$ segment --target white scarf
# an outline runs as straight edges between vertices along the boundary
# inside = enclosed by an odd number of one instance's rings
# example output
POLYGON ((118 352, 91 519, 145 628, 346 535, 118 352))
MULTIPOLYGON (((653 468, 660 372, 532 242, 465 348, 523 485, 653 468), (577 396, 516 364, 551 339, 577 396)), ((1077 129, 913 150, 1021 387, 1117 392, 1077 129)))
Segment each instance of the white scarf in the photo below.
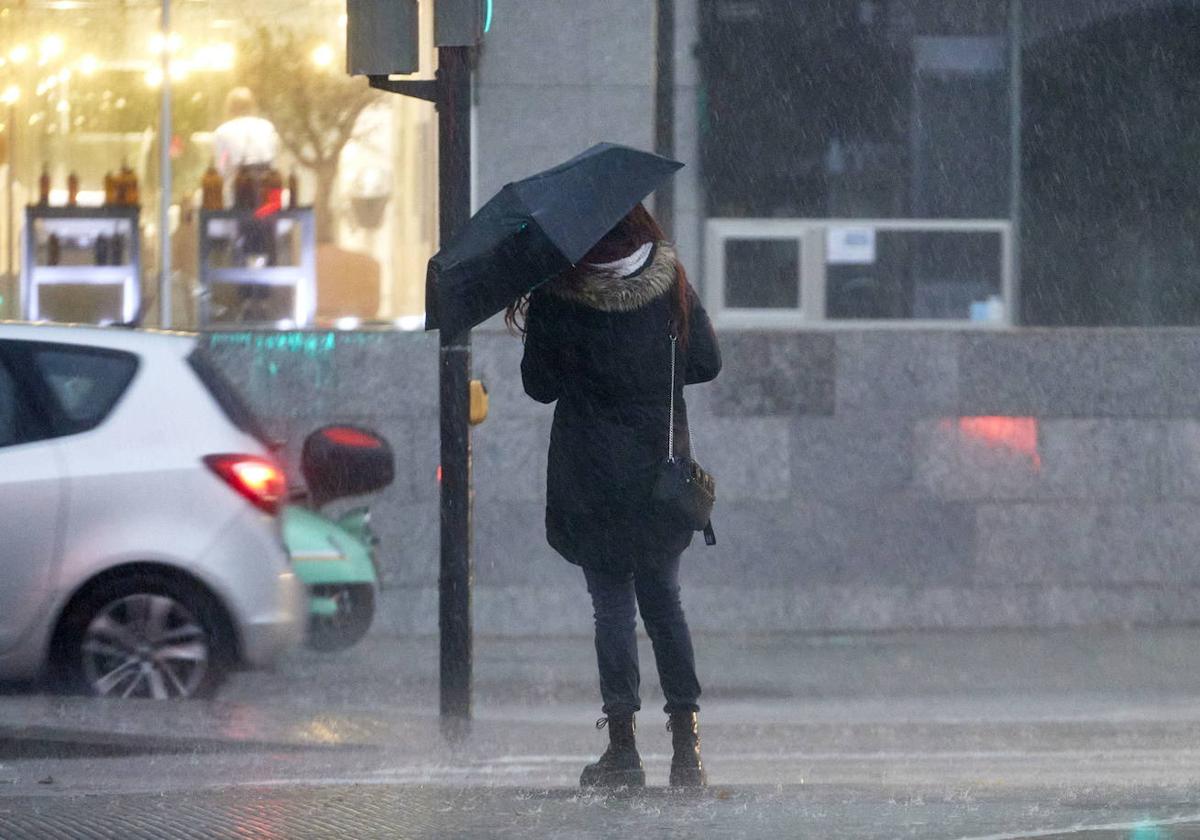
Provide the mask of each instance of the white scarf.
POLYGON ((587 264, 589 267, 624 278, 631 276, 643 268, 647 262, 653 247, 653 243, 648 242, 626 257, 615 261, 603 263, 587 264))

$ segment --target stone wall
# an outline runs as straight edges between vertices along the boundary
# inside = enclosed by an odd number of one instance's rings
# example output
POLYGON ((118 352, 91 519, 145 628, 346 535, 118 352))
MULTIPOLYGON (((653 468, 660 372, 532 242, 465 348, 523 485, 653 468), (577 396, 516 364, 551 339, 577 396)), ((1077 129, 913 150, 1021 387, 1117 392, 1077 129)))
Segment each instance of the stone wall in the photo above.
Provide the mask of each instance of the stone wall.
MULTIPOLYGON (((857 630, 928 627, 1021 627, 1092 623, 1174 623, 1200 617, 1200 330, 917 331, 900 329, 722 333, 725 370, 714 384, 687 388, 698 458, 718 476, 717 547, 693 546, 685 557, 684 590, 690 621, 697 631, 857 630)), ((328 420, 362 421, 381 430, 397 449, 398 479, 374 504, 383 542, 386 592, 380 620, 400 632, 435 633, 438 534, 436 337, 409 333, 308 333, 216 333, 207 338, 216 357, 295 453, 305 433, 328 420)), ((474 432, 475 628, 486 635, 589 633, 590 609, 580 573, 546 547, 543 530, 544 476, 551 410, 523 396, 519 379, 520 342, 506 335, 480 331, 474 339, 474 369, 491 390, 491 418, 474 432)))
POLYGON ((639 0, 607 0, 603 3, 577 3, 558 0, 523 0, 500 9, 480 53, 474 85, 477 139, 474 145, 477 199, 480 204, 506 184, 557 164, 600 141, 618 142, 645 149, 653 149, 654 55, 654 6, 639 0))

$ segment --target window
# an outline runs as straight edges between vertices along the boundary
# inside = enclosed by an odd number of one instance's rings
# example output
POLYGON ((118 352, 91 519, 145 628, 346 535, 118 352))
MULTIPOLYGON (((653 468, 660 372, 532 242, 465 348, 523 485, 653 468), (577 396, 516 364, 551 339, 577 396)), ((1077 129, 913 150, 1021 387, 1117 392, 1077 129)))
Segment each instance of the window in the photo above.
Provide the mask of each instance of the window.
POLYGON ((706 304, 720 325, 738 327, 796 327, 815 320, 946 323, 994 326, 1011 322, 1008 302, 1012 295, 1013 231, 1008 220, 902 219, 738 219, 709 219, 706 228, 706 304))
POLYGON ((727 306, 741 308, 796 308, 800 306, 799 268, 800 264, 800 243, 795 240, 769 239, 730 239, 725 242, 727 273, 727 306))
MULTIPOLYGON (((135 320, 156 326, 162 301, 157 289, 163 255, 170 253, 171 325, 188 328, 208 323, 286 326, 301 321, 350 328, 361 320, 412 328, 424 314, 424 262, 437 247, 436 112, 429 102, 371 91, 366 80, 345 73, 345 0, 213 0, 169 3, 171 32, 161 32, 161 3, 138 0, 41 0, 4 6, 0 30, 0 120, 5 162, 12 168, 0 209, 1 226, 27 247, 0 252, 0 318, 98 323, 135 320), (233 213, 237 217, 214 219, 223 235, 203 239, 205 213, 233 213), (171 86, 166 143, 162 134, 163 84, 171 86), (211 245, 217 259, 201 273, 200 253, 211 245), (162 177, 160 153, 168 146, 170 182, 162 177), (244 122, 247 111, 271 124, 278 143, 262 122, 244 122), (39 201, 44 176, 48 195, 39 201)), ((428 38, 420 60, 425 79, 434 72, 435 52, 428 38)), ((433 3, 419 8, 423 26, 432 27, 433 3)))
POLYGON ((705 96, 700 133, 709 215, 733 218, 999 218, 1009 213, 1009 0, 825 0, 819 3, 798 3, 793 0, 702 0, 701 12, 701 69, 705 96))
POLYGON ((3 348, 0 348, 0 448, 43 439, 51 436, 43 423, 39 421, 37 414, 29 401, 27 392, 22 388, 22 384, 6 365, 3 355, 3 348))
POLYGON ((19 442, 17 419, 17 408, 19 397, 16 384, 8 373, 4 365, 0 362, 0 447, 9 446, 19 442))
POLYGON ((96 348, 82 348, 59 345, 37 345, 32 352, 34 364, 50 392, 57 433, 61 435, 79 433, 96 427, 111 411, 130 383, 137 368, 137 359, 132 354, 96 348))
POLYGON ((986 325, 1009 323, 1015 283, 1012 267, 1013 145, 1012 7, 1009 0, 824 0, 816 4, 787 0, 700 0, 702 102, 700 147, 710 243, 704 260, 708 299, 718 322, 728 326, 795 326, 814 321, 910 321, 986 325))
POLYGON ((269 436, 254 413, 233 385, 207 356, 197 349, 188 356, 188 363, 206 389, 228 419, 240 430, 256 439, 269 448, 274 445, 269 436))
POLYGON ((1023 321, 1038 326, 1150 325, 1200 325, 1200 234, 1196 198, 1200 191, 1200 72, 1195 33, 1200 30, 1200 5, 1194 2, 1103 2, 1099 0, 1075 0, 1065 3, 1024 3, 1022 205, 1023 211, 1021 262, 1023 321))
POLYGON ((847 260, 827 259, 827 317, 834 319, 887 319, 1001 321, 1003 284, 1004 238, 1003 231, 973 230, 883 230, 871 231, 872 252, 857 259, 847 247, 847 260))

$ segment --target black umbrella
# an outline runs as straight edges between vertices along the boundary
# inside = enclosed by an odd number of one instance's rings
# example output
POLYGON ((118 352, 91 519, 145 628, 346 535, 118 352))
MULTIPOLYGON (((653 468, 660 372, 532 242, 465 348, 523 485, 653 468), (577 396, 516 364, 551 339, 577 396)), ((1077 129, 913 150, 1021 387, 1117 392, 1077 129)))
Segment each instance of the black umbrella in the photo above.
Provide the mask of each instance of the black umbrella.
POLYGON ((576 262, 621 219, 683 163, 612 143, 601 143, 560 165, 520 181, 507 184, 474 215, 452 240, 429 260, 426 291, 426 328, 452 333, 475 326, 576 262))

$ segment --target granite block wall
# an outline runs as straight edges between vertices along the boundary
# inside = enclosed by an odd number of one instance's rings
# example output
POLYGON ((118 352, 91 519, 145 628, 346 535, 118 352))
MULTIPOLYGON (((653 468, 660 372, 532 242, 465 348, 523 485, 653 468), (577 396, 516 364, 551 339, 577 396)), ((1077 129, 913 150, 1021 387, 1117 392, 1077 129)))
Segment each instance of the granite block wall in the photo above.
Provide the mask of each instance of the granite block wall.
MULTIPOLYGON (((1023 627, 1097 623, 1173 623, 1200 620, 1200 330, 1084 330, 926 331, 876 330, 722 333, 725 369, 716 383, 687 389, 697 456, 718 476, 717 547, 693 546, 685 557, 684 592, 692 627, 701 632, 835 631, 933 627, 1023 627)), ((435 633, 438 535, 436 337, 400 332, 235 333, 209 334, 209 350, 295 455, 305 434, 324 422, 347 419, 375 426, 393 442, 398 460, 398 481, 374 502, 386 577, 380 624, 400 633, 435 633)), ((492 417, 474 431, 475 624, 483 634, 544 635, 588 633, 592 617, 581 574, 546 547, 543 530, 544 476, 552 410, 523 396, 519 379, 520 342, 504 333, 478 331, 474 343, 474 371, 489 387, 492 417)))
POLYGON ((475 180, 474 196, 479 204, 508 183, 554 165, 601 141, 619 142, 645 149, 654 148, 653 4, 628 0, 610 0, 606 3, 565 3, 560 0, 521 0, 500 12, 481 52, 474 83, 474 101, 476 105, 475 180))

